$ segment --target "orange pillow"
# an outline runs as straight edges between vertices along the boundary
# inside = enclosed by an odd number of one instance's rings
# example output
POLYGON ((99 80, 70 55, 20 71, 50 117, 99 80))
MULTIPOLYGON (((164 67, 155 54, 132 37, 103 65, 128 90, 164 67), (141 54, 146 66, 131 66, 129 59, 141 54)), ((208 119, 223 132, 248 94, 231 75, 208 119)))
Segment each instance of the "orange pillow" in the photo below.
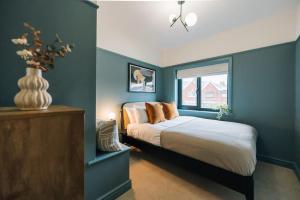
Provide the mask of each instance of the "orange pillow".
POLYGON ((148 119, 151 124, 159 123, 160 122, 165 121, 165 118, 163 110, 163 106, 160 104, 154 104, 154 105, 149 103, 145 103, 147 115, 148 115, 148 119))
POLYGON ((179 116, 179 115, 176 104, 173 102, 171 103, 162 103, 163 107, 163 109, 165 116, 166 119, 169 120, 173 119, 179 116))

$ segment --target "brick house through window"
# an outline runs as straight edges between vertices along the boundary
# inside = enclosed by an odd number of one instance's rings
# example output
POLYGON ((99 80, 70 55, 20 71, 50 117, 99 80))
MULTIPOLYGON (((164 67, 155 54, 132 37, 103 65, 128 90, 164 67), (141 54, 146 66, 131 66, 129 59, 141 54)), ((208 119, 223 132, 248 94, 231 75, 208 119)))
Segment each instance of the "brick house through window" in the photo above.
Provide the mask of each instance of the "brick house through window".
POLYGON ((195 81, 194 80, 184 85, 186 86, 183 87, 182 94, 182 101, 184 105, 196 105, 197 97, 196 93, 197 87, 197 85, 195 81))
POLYGON ((203 108, 216 108, 221 105, 227 105, 227 86, 226 84, 222 82, 219 84, 208 82, 202 86, 201 95, 201 103, 203 108))

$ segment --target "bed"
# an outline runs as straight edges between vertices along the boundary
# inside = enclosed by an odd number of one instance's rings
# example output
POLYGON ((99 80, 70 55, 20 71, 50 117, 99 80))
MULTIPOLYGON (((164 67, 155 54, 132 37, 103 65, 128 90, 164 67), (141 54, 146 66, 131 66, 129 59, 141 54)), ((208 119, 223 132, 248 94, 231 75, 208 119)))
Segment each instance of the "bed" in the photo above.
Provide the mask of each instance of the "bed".
POLYGON ((253 175, 256 164, 256 144, 257 134, 255 129, 248 125, 238 123, 228 122, 185 116, 180 116, 174 119, 161 122, 157 124, 141 123, 130 123, 126 109, 134 107, 144 108, 145 102, 137 102, 133 103, 125 103, 122 107, 122 124, 124 142, 145 150, 151 151, 157 155, 164 155, 169 159, 194 170, 203 175, 241 193, 245 194, 247 200, 254 200, 254 188, 253 175))

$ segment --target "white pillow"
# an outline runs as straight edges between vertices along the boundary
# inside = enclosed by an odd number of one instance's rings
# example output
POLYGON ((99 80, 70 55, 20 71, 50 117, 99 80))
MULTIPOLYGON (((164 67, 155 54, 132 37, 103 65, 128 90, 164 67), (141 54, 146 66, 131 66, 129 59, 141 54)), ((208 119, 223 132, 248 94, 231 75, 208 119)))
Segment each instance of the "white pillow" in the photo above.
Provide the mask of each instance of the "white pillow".
POLYGON ((147 123, 148 121, 148 117, 146 111, 146 109, 142 108, 135 107, 135 115, 136 123, 140 123, 139 124, 143 123, 147 123))
POLYGON ((129 119, 130 123, 136 123, 135 114, 135 108, 125 108, 126 111, 129 119))

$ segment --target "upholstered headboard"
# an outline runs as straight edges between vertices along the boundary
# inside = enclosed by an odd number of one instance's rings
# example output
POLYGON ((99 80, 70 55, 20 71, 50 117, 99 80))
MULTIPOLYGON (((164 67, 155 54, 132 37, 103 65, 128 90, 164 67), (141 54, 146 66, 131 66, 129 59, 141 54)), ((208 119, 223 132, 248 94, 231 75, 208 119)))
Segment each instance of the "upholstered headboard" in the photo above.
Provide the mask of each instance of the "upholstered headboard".
MULTIPOLYGON (((146 108, 145 106, 145 102, 127 102, 129 103, 124 103, 121 107, 121 128, 123 129, 127 129, 127 125, 130 123, 128 115, 125 108, 132 108, 137 107, 142 108, 146 108)), ((154 104, 159 103, 161 102, 146 102, 149 103, 154 104)))

